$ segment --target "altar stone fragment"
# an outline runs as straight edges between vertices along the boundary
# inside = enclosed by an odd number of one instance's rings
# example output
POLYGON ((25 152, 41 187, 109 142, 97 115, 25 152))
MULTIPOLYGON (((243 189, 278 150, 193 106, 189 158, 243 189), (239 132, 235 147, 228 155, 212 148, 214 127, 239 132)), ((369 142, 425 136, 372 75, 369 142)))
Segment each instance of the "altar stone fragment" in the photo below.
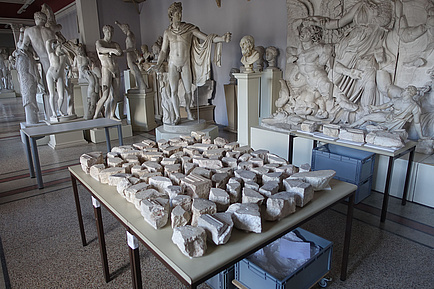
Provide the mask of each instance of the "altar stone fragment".
POLYGON ((183 195, 184 193, 184 191, 182 187, 177 185, 172 185, 165 188, 165 193, 170 197, 168 198, 172 199, 179 195, 183 195))
POLYGON ((303 121, 301 124, 301 130, 307 132, 312 133, 316 131, 318 126, 317 122, 306 120, 308 121, 303 121))
POLYGON ((165 193, 166 188, 173 185, 172 181, 169 178, 160 176, 152 176, 154 177, 150 177, 148 181, 150 185, 151 185, 159 191, 163 193, 165 193))
POLYGON ((112 168, 107 168, 100 171, 98 177, 99 177, 99 181, 103 184, 108 184, 108 179, 110 175, 118 174, 121 173, 125 173, 125 169, 124 168, 116 167, 110 167, 112 168))
POLYGON ((99 176, 100 172, 106 168, 107 167, 103 164, 95 164, 90 167, 89 172, 90 176, 96 180, 99 181, 99 176))
POLYGON ((261 205, 265 199, 264 196, 257 191, 246 187, 244 187, 242 191, 242 203, 252 203, 256 204, 261 205))
POLYGON ((116 174, 109 176, 109 180, 108 185, 113 186, 117 186, 117 185, 121 180, 125 178, 133 176, 131 174, 123 173, 119 174, 116 174))
POLYGON ((176 244, 183 254, 189 257, 200 257, 204 255, 207 249, 206 238, 207 235, 205 230, 200 227, 196 227, 189 225, 184 226, 173 228, 173 232, 172 239, 173 243, 176 244))
POLYGON ((98 151, 99 152, 92 152, 80 155, 80 162, 82 170, 87 174, 89 174, 91 166, 95 165, 96 164, 103 164, 104 162, 104 158, 103 153, 98 151))
POLYGON ((150 225, 156 229, 160 229, 166 225, 168 221, 169 213, 170 208, 168 199, 158 198, 153 200, 142 200, 141 205, 141 213, 144 218, 150 225))
POLYGON ((140 212, 141 208, 141 204, 143 200, 153 200, 159 198, 167 199, 169 197, 166 195, 161 193, 154 189, 144 189, 146 190, 141 190, 132 195, 131 198, 132 199, 135 206, 140 212))
POLYGON ((229 141, 227 139, 220 137, 216 137, 214 140, 214 144, 216 144, 219 148, 223 148, 227 143, 228 145, 229 141))
POLYGON ((226 212, 231 213, 235 228, 246 231, 257 233, 262 233, 262 223, 260 211, 260 207, 256 204, 252 203, 234 203, 236 204, 231 204, 226 212))
POLYGON ((323 124, 323 134, 334 138, 338 138, 339 137, 339 133, 340 127, 339 125, 331 124, 323 124))
POLYGON ((171 213, 171 224, 172 228, 174 228, 187 225, 189 222, 191 218, 191 214, 187 211, 182 208, 182 206, 175 206, 171 213))
POLYGON ((110 167, 122 167, 122 165, 125 161, 122 158, 118 157, 110 157, 108 158, 107 159, 107 165, 110 167))
POLYGON ((134 185, 130 186, 124 190, 124 194, 127 201, 133 203, 135 194, 140 191, 150 188, 150 185, 144 182, 142 182, 134 185))
POLYGON ((191 213, 192 199, 190 196, 186 195, 179 195, 171 199, 172 207, 180 206, 185 210, 191 213))
POLYGON ((298 180, 300 180, 308 183, 311 184, 314 190, 320 190, 324 189, 329 188, 329 183, 332 178, 337 174, 334 170, 319 170, 317 171, 303 172, 294 174, 289 177, 289 179, 298 180))
POLYGON ((271 196, 267 199, 266 206, 266 210, 265 214, 264 219, 270 221, 280 220, 285 217, 295 212, 296 208, 296 202, 293 195, 288 192, 281 192, 271 196))
POLYGON ((273 181, 270 181, 266 182, 260 187, 259 192, 260 193, 265 196, 268 197, 277 193, 278 193, 280 187, 279 182, 273 181))
POLYGON ((191 209, 192 213, 192 217, 191 224, 193 226, 197 226, 197 222, 200 215, 207 214, 213 214, 217 213, 217 207, 215 203, 211 201, 206 199, 194 198, 193 201, 191 209))
POLYGON ((186 193, 187 194, 194 198, 199 198, 208 199, 209 193, 210 190, 212 185, 212 181, 211 180, 198 175, 193 174, 191 174, 182 180, 181 181, 181 187, 182 185, 185 189, 186 193))
POLYGON ((217 210, 218 212, 225 211, 228 207, 230 204, 230 197, 228 193, 224 190, 219 188, 211 188, 209 196, 209 200, 213 202, 217 205, 217 210))
POLYGON ((283 165, 287 165, 288 163, 285 159, 278 156, 274 154, 268 153, 267 160, 268 158, 268 163, 273 164, 283 165))
POLYGON ((256 182, 257 180, 256 174, 253 172, 246 170, 235 170, 234 173, 235 177, 240 178, 245 182, 250 182, 248 181, 256 182))
POLYGON ((198 222, 198 227, 203 227, 206 231, 208 240, 212 240, 216 245, 219 245, 227 243, 231 235, 232 229, 234 225, 232 220, 231 213, 217 213, 212 215, 208 214, 200 215, 198 222))
POLYGON ((216 188, 225 189, 228 182, 231 176, 227 173, 215 173, 211 178, 212 182, 212 186, 216 188))
POLYGON ((293 180, 289 178, 284 180, 284 184, 287 192, 289 192, 293 194, 295 199, 296 205, 300 207, 302 207, 312 200, 314 195, 314 190, 312 186, 308 183, 304 182, 300 180, 293 180))
POLYGON ((379 146, 390 147, 394 147, 398 148, 406 146, 405 145, 404 141, 399 134, 391 132, 385 131, 372 131, 366 135, 366 143, 375 145, 379 146))
POLYGON ((241 189, 242 187, 240 183, 238 182, 230 182, 226 184, 226 190, 229 194, 230 199, 230 203, 236 203, 240 201, 241 199, 241 189))
POLYGON ((355 129, 348 128, 344 129, 341 129, 339 135, 339 139, 355 142, 362 143, 366 142, 365 141, 365 135, 364 131, 360 129, 355 129))

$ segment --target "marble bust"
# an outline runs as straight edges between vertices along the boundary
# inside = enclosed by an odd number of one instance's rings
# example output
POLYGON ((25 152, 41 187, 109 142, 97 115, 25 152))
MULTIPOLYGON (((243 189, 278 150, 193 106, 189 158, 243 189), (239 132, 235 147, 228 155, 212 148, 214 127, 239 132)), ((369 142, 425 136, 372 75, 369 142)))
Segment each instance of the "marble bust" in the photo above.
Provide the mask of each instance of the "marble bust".
POLYGON ((242 54, 241 62, 244 66, 244 71, 245 73, 249 73, 253 72, 253 64, 258 60, 260 56, 259 52, 254 49, 255 48, 254 43, 254 38, 249 35, 245 35, 240 41, 240 46, 242 54))
POLYGON ((268 63, 268 67, 273 68, 277 67, 276 66, 276 63, 277 57, 279 54, 279 52, 277 48, 273 46, 270 46, 266 48, 265 53, 265 58, 268 63))

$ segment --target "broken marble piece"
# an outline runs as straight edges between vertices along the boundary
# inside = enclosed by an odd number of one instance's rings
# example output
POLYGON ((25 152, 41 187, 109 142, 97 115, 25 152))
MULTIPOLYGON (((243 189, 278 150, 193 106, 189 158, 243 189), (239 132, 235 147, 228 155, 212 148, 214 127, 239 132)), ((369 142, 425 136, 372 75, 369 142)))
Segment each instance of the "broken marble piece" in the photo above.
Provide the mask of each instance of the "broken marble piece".
POLYGON ((200 215, 207 214, 213 214, 217 213, 217 207, 215 203, 207 199, 197 198, 193 198, 193 200, 191 208, 192 215, 191 224, 193 226, 197 226, 197 222, 200 215))
POLYGON ((330 124, 323 124, 323 134, 327 135, 328 136, 334 138, 338 138, 339 136, 340 129, 340 125, 330 124))
POLYGON ((170 158, 164 158, 160 161, 160 165, 164 166, 176 164, 178 163, 178 159, 176 158, 168 157, 170 158))
POLYGON ((160 192, 165 193, 166 188, 173 185, 172 181, 167 177, 157 176, 153 176, 148 179, 148 183, 151 185, 160 192))
POLYGON ((264 183, 272 181, 278 182, 280 186, 282 183, 282 181, 284 176, 283 172, 271 172, 262 175, 262 183, 264 183))
POLYGON ((238 160, 236 158, 230 157, 223 157, 221 160, 224 166, 227 167, 236 168, 238 164, 238 160))
POLYGON ((181 164, 174 164, 172 165, 168 165, 164 166, 164 175, 169 177, 173 174, 177 173, 181 173, 181 164))
POLYGON ((137 166, 137 164, 126 162, 128 163, 123 163, 122 166, 122 168, 124 168, 126 173, 131 174, 131 168, 135 166, 136 164, 137 166))
POLYGON ((191 214, 187 211, 182 208, 182 206, 177 206, 173 208, 171 212, 171 224, 172 228, 174 228, 183 226, 187 225, 190 221, 191 217, 191 214))
POLYGON ((130 168, 130 170, 131 174, 138 175, 142 173, 148 173, 149 171, 141 166, 142 165, 136 165, 130 168))
POLYGON ((198 227, 204 228, 207 233, 207 238, 209 241, 213 241, 215 245, 219 245, 226 244, 230 238, 233 226, 234 226, 231 215, 232 214, 224 212, 222 213, 217 213, 212 215, 208 214, 201 215, 198 220, 198 227))
POLYGON ((125 160, 128 158, 137 157, 137 158, 141 157, 143 151, 141 150, 133 149, 128 151, 120 153, 120 157, 125 160))
POLYGON ((403 140, 399 134, 391 132, 385 131, 375 131, 368 133, 366 136, 366 143, 375 145, 379 146, 400 148, 405 146, 405 144, 403 140))
POLYGON ((249 162, 251 162, 253 165, 253 167, 262 167, 264 164, 264 160, 261 158, 254 157, 250 159, 249 162))
POLYGON ((255 173, 247 170, 235 170, 234 173, 235 177, 240 178, 245 182, 257 182, 257 177, 255 173))
POLYGON ((212 171, 206 168, 200 167, 194 167, 190 174, 195 174, 204 177, 208 179, 212 179, 211 178, 213 174, 212 171))
POLYGON ((117 185, 123 178, 127 178, 132 176, 131 174, 125 173, 120 173, 122 174, 118 174, 110 175, 108 181, 108 185, 111 186, 117 186, 117 185))
POLYGON ((147 147, 145 148, 153 148, 157 147, 157 143, 154 141, 150 139, 145 139, 141 142, 147 147))
POLYGON ((215 168, 215 173, 223 173, 229 175, 231 177, 233 177, 234 173, 234 169, 229 167, 224 167, 216 169, 215 168))
POLYGON ((142 143, 133 143, 132 145, 135 149, 142 150, 146 149, 148 146, 146 144, 142 143))
POLYGON ((131 145, 123 145, 121 146, 116 146, 111 149, 111 152, 115 153, 119 153, 120 154, 124 152, 131 151, 129 150, 134 150, 134 147, 131 145))
POLYGON ((189 195, 194 198, 199 198, 208 199, 209 195, 209 192, 212 186, 212 181, 206 178, 195 174, 191 174, 187 176, 182 180, 181 179, 181 184, 185 189, 186 194, 189 195))
POLYGON ((226 173, 214 173, 211 178, 213 188, 219 188, 224 190, 226 187, 226 185, 229 180, 231 176, 230 174, 226 173))
POLYGON ((163 153, 161 152, 153 152, 145 151, 141 153, 141 158, 144 162, 149 161, 160 162, 163 157, 163 153))
POLYGON ((162 149, 161 150, 166 157, 167 155, 167 157, 177 152, 179 152, 183 150, 184 149, 180 146, 169 146, 162 149))
POLYGON ((267 157, 268 163, 273 164, 286 165, 289 163, 283 158, 278 156, 278 155, 270 153, 268 153, 267 157))
POLYGON ((312 133, 316 131, 318 127, 318 123, 314 121, 313 121, 306 120, 301 123, 301 129, 302 131, 312 133))
POLYGON ((226 212, 230 213, 232 215, 232 219, 234 223, 234 227, 238 229, 250 232, 258 233, 262 233, 262 222, 259 205, 252 203, 235 203, 231 204, 226 212))
POLYGON ((146 199, 147 200, 153 200, 158 198, 162 198, 166 199, 169 197, 165 194, 163 194, 154 189, 144 189, 146 190, 141 190, 137 192, 131 196, 132 202, 139 211, 141 210, 141 202, 146 199))
POLYGON ((184 191, 182 187, 178 185, 171 185, 173 186, 168 186, 165 190, 165 194, 167 194, 168 195, 170 199, 172 199, 179 195, 183 195, 184 193, 184 191))
POLYGON ((280 220, 285 217, 295 212, 296 210, 296 202, 294 198, 291 193, 287 192, 280 192, 269 197, 266 202, 266 210, 264 215, 264 219, 270 221, 280 220))
POLYGON ((116 152, 109 152, 106 154, 106 158, 109 158, 120 157, 120 154, 116 152))
POLYGON ((364 143, 365 141, 365 133, 364 131, 360 129, 346 128, 341 128, 340 131, 339 135, 339 139, 344 140, 361 143, 364 143))
POLYGON ((257 191, 246 187, 244 187, 242 191, 242 203, 252 203, 260 205, 264 202, 265 199, 264 196, 257 191))
POLYGON ((241 152, 231 151, 227 151, 225 155, 225 157, 229 157, 237 159, 241 156, 241 152))
POLYGON ((304 206, 313 199, 314 194, 314 190, 312 186, 310 184, 300 180, 292 180, 288 178, 284 180, 284 183, 286 191, 291 193, 294 195, 295 201, 297 206, 302 207, 304 206))
POLYGON ((195 148, 191 146, 187 146, 189 147, 183 148, 183 153, 191 158, 195 156, 200 155, 201 157, 201 155, 200 151, 195 148))
POLYGON ((107 163, 108 167, 122 167, 122 165, 125 161, 122 158, 118 157, 110 157, 108 158, 107 159, 107 163))
POLYGON ((267 169, 271 172, 274 172, 278 170, 276 169, 282 166, 285 166, 277 163, 267 163, 266 165, 265 163, 263 167, 267 169))
POLYGON ((225 149, 232 150, 238 147, 239 147, 239 143, 237 142, 231 142, 224 145, 224 147, 225 149))
POLYGON ((260 186, 259 184, 255 182, 250 181, 248 182, 244 182, 244 187, 247 188, 257 191, 259 191, 260 186))
POLYGON ((169 176, 169 178, 172 182, 172 183, 176 185, 180 185, 181 184, 181 180, 186 177, 186 175, 182 173, 178 172, 173 172, 175 173, 169 173, 168 178, 169 176))
POLYGON ((221 137, 216 137, 214 140, 214 144, 215 144, 220 148, 224 148, 225 145, 229 143, 230 142, 226 139, 221 137))
POLYGON ((262 179, 262 175, 265 174, 269 173, 269 169, 262 166, 263 167, 253 167, 250 171, 254 172, 257 176, 257 179, 262 179))
POLYGON ((145 182, 149 183, 149 178, 153 177, 162 176, 163 176, 161 172, 149 172, 147 173, 139 174, 139 178, 145 182))
POLYGON ((106 168, 105 164, 95 164, 90 167, 89 172, 90 176, 96 180, 99 181, 99 176, 100 172, 106 168))
POLYGON ((179 151, 171 155, 169 158, 176 159, 176 160, 178 164, 181 160, 181 157, 184 157, 185 155, 183 151, 184 150, 180 151, 179 151))
POLYGON ((278 193, 280 188, 280 186, 279 182, 275 181, 266 181, 259 189, 259 193, 267 197, 271 197, 270 196, 278 193))
POLYGON ((201 142, 202 141, 202 137, 206 136, 206 133, 201 131, 192 131, 191 133, 191 137, 193 137, 197 142, 201 142))
POLYGON ((223 167, 223 166, 222 162, 218 159, 199 158, 193 158, 193 163, 199 165, 197 166, 209 169, 215 169, 223 167))
POLYGON ((198 167, 197 164, 193 164, 192 162, 188 162, 184 164, 183 165, 184 174, 186 175, 189 175, 194 169, 194 168, 198 167))
POLYGON ((202 139, 202 143, 205 144, 212 144, 212 140, 211 136, 207 135, 205 136, 203 136, 202 139))
POLYGON ((201 153, 202 153, 207 150, 216 149, 218 149, 218 146, 214 144, 213 144, 196 143, 194 144, 189 146, 186 148, 197 150, 201 153))
POLYGON ((141 164, 142 168, 146 169, 150 172, 163 172, 163 166, 158 163, 159 162, 153 161, 147 161, 141 164))
POLYGON ((429 139, 425 140, 419 139, 415 150, 416 152, 429 155, 433 154, 434 150, 434 141, 433 139, 429 139))
POLYGON ((164 139, 160 139, 155 143, 157 143, 157 147, 161 149, 161 147, 169 146, 170 145, 168 141, 169 140, 164 139))
POLYGON ((298 172, 299 171, 298 167, 292 164, 290 164, 286 165, 280 166, 275 169, 276 172, 282 172, 284 178, 288 177, 293 174, 298 172))
POLYGON ((216 149, 212 149, 206 150, 203 152, 203 156, 207 158, 214 159, 222 159, 225 154, 227 150, 227 149, 222 148, 218 148, 216 149))
POLYGON ((156 229, 159 229, 163 227, 167 224, 170 212, 169 200, 164 198, 157 198, 152 200, 145 199, 141 201, 141 205, 140 209, 141 213, 144 218, 150 225, 156 229))
POLYGON ((140 179, 139 179, 135 177, 125 177, 119 181, 116 187, 117 187, 117 191, 121 196, 126 197, 125 194, 125 189, 140 182, 140 179))
POLYGON ((237 169, 240 170, 251 170, 254 166, 254 164, 252 162, 248 161, 242 161, 238 163, 237 169))
POLYGON ((229 207, 230 203, 230 197, 228 193, 223 189, 217 188, 211 188, 209 195, 209 200, 215 203, 217 207, 217 211, 219 212, 224 211, 229 207))
POLYGON ((190 144, 189 143, 181 138, 172 138, 174 139, 169 139, 169 142, 171 146, 176 147, 186 147, 190 144))
POLYGON ((259 150, 253 151, 250 153, 253 157, 262 159, 265 163, 266 162, 268 161, 267 158, 269 151, 267 150, 261 149, 259 150))
POLYGON ((243 154, 246 153, 251 153, 253 151, 251 147, 247 145, 243 146, 236 147, 232 150, 235 152, 239 152, 243 154))
POLYGON ((192 199, 190 196, 186 195, 179 195, 172 198, 171 197, 171 201, 172 207, 180 206, 185 210, 191 213, 192 199))
POLYGON ((146 190, 150 188, 150 185, 144 182, 141 182, 134 185, 132 185, 124 189, 124 194, 127 201, 133 203, 135 194, 140 191, 146 190))
POLYGON ((238 161, 241 162, 246 162, 250 160, 250 159, 254 157, 252 155, 248 153, 245 153, 243 154, 238 157, 238 161))
POLYGON ((198 227, 194 227, 190 225, 185 225, 187 226, 176 227, 173 229, 172 242, 177 245, 181 252, 185 255, 191 258, 194 257, 200 257, 204 255, 206 251, 207 247, 206 240, 207 234, 204 228, 198 227))
POLYGON ((97 164, 104 164, 104 157, 102 152, 98 151, 97 152, 93 152, 82 154, 80 157, 80 162, 82 170, 87 174, 91 173, 90 172, 90 167, 97 164))
POLYGON ((242 185, 238 182, 231 182, 233 183, 228 183, 226 186, 226 191, 228 192, 230 199, 230 203, 237 203, 241 201, 241 193, 242 185))
POLYGON ((110 168, 106 168, 100 171, 98 176, 99 180, 102 184, 108 184, 108 179, 110 175, 118 174, 121 173, 125 173, 125 169, 124 168, 116 167, 112 167, 110 168))
POLYGON ((179 158, 179 161, 180 159, 182 165, 185 165, 187 163, 192 163, 192 158, 188 156, 185 155, 179 158))
POLYGON ((299 167, 299 171, 300 173, 303 172, 307 172, 311 171, 311 167, 309 163, 303 163, 305 164, 301 164, 299 167))
POLYGON ((194 144, 195 142, 194 136, 193 138, 191 135, 181 135, 180 138, 188 143, 188 145, 194 144))
POLYGON ((314 190, 320 190, 324 189, 329 188, 329 183, 332 178, 337 174, 334 170, 317 170, 319 171, 315 171, 298 173, 292 175, 287 179, 294 179, 303 181, 308 183, 311 184, 314 190))

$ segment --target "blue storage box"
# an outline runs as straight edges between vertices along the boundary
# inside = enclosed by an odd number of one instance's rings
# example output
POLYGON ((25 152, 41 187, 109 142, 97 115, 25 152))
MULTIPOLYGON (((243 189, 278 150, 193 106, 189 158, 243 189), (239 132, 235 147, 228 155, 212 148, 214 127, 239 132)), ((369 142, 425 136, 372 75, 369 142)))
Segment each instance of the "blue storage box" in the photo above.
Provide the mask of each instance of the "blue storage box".
POLYGON ((236 267, 232 266, 227 269, 224 270, 218 274, 211 278, 206 281, 207 285, 214 289, 235 289, 236 287, 232 284, 232 280, 235 279, 235 268, 236 267))
POLYGON ((332 249, 332 242, 324 239, 300 228, 294 229, 309 242, 313 242, 320 247, 319 252, 288 276, 283 279, 277 279, 266 271, 266 269, 260 267, 246 258, 235 264, 235 279, 248 288, 253 289, 276 288, 274 289, 295 288, 300 289, 309 288, 315 284, 328 273, 331 267, 332 249))
POLYGON ((312 150, 312 160, 311 164, 312 170, 320 170, 331 169, 336 171, 336 179, 358 185, 365 182, 370 177, 373 175, 375 159, 375 154, 373 153, 331 144, 325 144, 327 145, 317 147, 312 150))

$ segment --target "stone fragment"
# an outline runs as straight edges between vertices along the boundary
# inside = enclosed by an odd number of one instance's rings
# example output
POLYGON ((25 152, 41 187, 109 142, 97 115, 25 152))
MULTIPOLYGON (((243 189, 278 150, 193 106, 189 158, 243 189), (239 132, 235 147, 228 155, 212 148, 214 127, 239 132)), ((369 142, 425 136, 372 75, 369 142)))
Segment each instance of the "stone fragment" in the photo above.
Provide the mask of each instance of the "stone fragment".
POLYGON ((180 138, 171 138, 173 139, 169 139, 169 143, 171 146, 178 147, 185 147, 189 145, 188 142, 180 138))
POLYGON ((254 157, 250 159, 249 162, 251 162, 253 165, 253 167, 262 167, 264 164, 264 160, 260 158, 258 158, 254 157))
POLYGON ((250 182, 248 181, 254 182, 258 181, 257 180, 256 174, 253 172, 246 170, 235 170, 234 173, 235 177, 241 178, 244 182, 250 182))
POLYGON ((111 152, 121 154, 128 151, 133 150, 134 150, 134 147, 131 145, 124 145, 120 146, 116 146, 112 148, 111 152))
POLYGON ((307 132, 312 133, 316 131, 318 127, 318 123, 314 121, 312 121, 306 120, 301 123, 301 130, 307 132))
POLYGON ((147 145, 143 143, 133 143, 132 145, 135 149, 142 150, 146 149, 147 147, 147 145))
POLYGON ((181 157, 184 157, 185 155, 183 151, 179 151, 179 152, 174 153, 168 158, 172 158, 176 159, 177 163, 179 163, 181 159, 181 157))
POLYGON ((159 162, 153 161, 147 161, 142 164, 142 168, 146 169, 150 172, 163 172, 163 166, 158 163, 159 162))
POLYGON ((128 151, 120 153, 120 157, 125 160, 128 158, 132 158, 136 157, 137 159, 142 156, 142 152, 141 150, 133 149, 128 151))
POLYGON ((190 135, 181 135, 180 138, 188 143, 188 145, 191 145, 195 143, 195 139, 190 135))
POLYGON ((314 190, 321 190, 329 187, 329 182, 336 174, 337 173, 333 170, 320 170, 316 171, 298 173, 294 174, 289 177, 289 179, 294 179, 303 181, 308 183, 311 184, 314 190))
POLYGON ((163 176, 161 172, 154 172, 150 173, 151 172, 147 173, 139 174, 140 179, 144 181, 145 182, 149 183, 149 178, 153 177, 162 176, 163 176))
POLYGON ((235 228, 246 231, 250 232, 261 233, 262 231, 262 223, 260 211, 260 207, 256 204, 252 203, 234 203, 236 204, 231 204, 226 212, 230 213, 232 215, 232 219, 234 223, 235 228))
POLYGON ((170 212, 170 207, 168 199, 160 198, 149 200, 145 199, 141 201, 141 205, 140 209, 141 213, 144 218, 150 225, 156 229, 159 229, 163 227, 167 224, 170 212))
POLYGON ((144 189, 146 190, 141 190, 132 195, 131 200, 132 198, 132 202, 139 211, 141 210, 141 204, 143 200, 154 200, 158 198, 162 198, 166 199, 169 197, 165 194, 163 194, 154 189, 144 189))
POLYGON ((280 166, 285 166, 277 163, 267 163, 266 165, 265 163, 263 167, 267 169, 271 172, 275 172, 280 166))
POLYGON ((250 172, 251 171, 254 172, 257 176, 258 179, 262 179, 262 175, 269 173, 269 169, 263 166, 261 167, 255 167, 251 168, 250 172))
POLYGON ((222 137, 216 137, 213 142, 220 148, 222 148, 227 144, 230 142, 226 139, 222 137))
POLYGON ((207 135, 205 136, 203 136, 202 139, 202 143, 205 144, 212 144, 212 140, 211 136, 207 135))
POLYGON ((238 182, 234 182, 232 183, 228 183, 226 186, 226 190, 229 194, 230 199, 230 203, 236 203, 240 201, 241 201, 241 189, 242 187, 240 183, 238 182))
POLYGON ((171 224, 172 228, 173 228, 179 227, 187 225, 190 221, 191 217, 191 215, 188 211, 184 210, 181 206, 177 206, 173 208, 171 212, 171 224))
POLYGON ((196 166, 197 168, 197 164, 193 164, 192 162, 188 162, 183 165, 184 174, 187 175, 191 173, 196 166))
POLYGON ((238 163, 237 169, 240 170, 250 170, 254 167, 254 163, 253 163, 249 161, 242 161, 238 163))
POLYGON ((191 157, 199 155, 201 155, 201 153, 195 148, 191 146, 187 146, 189 147, 183 148, 183 153, 188 156, 191 157))
POLYGON ((238 147, 239 147, 239 143, 235 142, 232 142, 225 144, 224 147, 225 148, 229 150, 233 150, 238 147))
POLYGON ((235 168, 237 167, 238 163, 237 159, 232 157, 223 157, 221 160, 224 166, 228 167, 235 168))
POLYGON ((225 157, 230 157, 238 159, 241 155, 242 154, 241 152, 231 151, 227 151, 225 155, 225 157))
POLYGON ((125 161, 122 158, 118 157, 110 157, 112 158, 107 158, 107 163, 108 167, 122 167, 122 165, 125 161))
POLYGON ((213 144, 196 143, 187 147, 188 148, 197 150, 201 153, 202 153, 207 150, 215 149, 219 149, 218 148, 217 146, 213 144))
POLYGON ((366 135, 366 143, 375 145, 379 146, 390 147, 394 147, 399 148, 405 146, 405 144, 403 140, 399 134, 391 133, 393 132, 381 131, 377 131, 375 132, 371 132, 366 135))
POLYGON ((282 184, 283 176, 283 172, 269 172, 271 173, 263 174, 262 177, 262 183, 264 183, 272 181, 278 182, 280 186, 282 184))
POLYGON ((123 178, 127 178, 132 176, 131 174, 123 173, 119 174, 110 175, 108 181, 108 185, 113 186, 117 186, 117 185, 123 178))
POLYGON ((197 222, 200 215, 207 214, 213 214, 217 213, 217 207, 215 203, 207 199, 195 198, 193 198, 193 201, 191 209, 192 213, 191 225, 193 226, 197 226, 197 222))
POLYGON ((260 186, 259 184, 255 182, 250 181, 248 182, 244 182, 244 187, 247 188, 257 191, 259 191, 260 186))
POLYGON ((199 227, 195 227, 188 225, 184 226, 173 228, 172 242, 180 249, 183 254, 191 258, 194 257, 200 257, 204 255, 206 251, 207 247, 206 242, 206 237, 207 235, 205 229, 199 227))
POLYGON ((135 195, 137 192, 149 189, 150 187, 150 185, 146 183, 142 182, 135 184, 128 187, 124 189, 124 194, 127 201, 133 203, 135 195))
POLYGON ((191 174, 185 177, 182 181, 181 179, 181 184, 185 189, 186 194, 187 194, 194 198, 199 198, 208 199, 210 190, 212 185, 212 181, 211 180, 195 174, 191 174))
POLYGON ((213 174, 211 170, 201 167, 194 167, 190 174, 193 174, 198 175, 204 177, 208 179, 212 179, 211 178, 213 174))
POLYGON ((170 145, 168 141, 169 140, 163 139, 159 139, 157 142, 157 146, 160 150, 161 148, 162 147, 166 147, 170 145))
POLYGON ((165 189, 165 193, 170 197, 168 198, 172 199, 179 195, 183 195, 184 193, 184 191, 182 187, 178 185, 171 185, 173 186, 169 186, 165 189))
POLYGON ((243 154, 238 157, 238 161, 241 162, 246 162, 250 160, 250 159, 254 157, 252 155, 248 153, 245 153, 243 154))
POLYGON ((181 164, 171 164, 173 165, 168 165, 164 166, 164 175, 169 177, 173 174, 177 173, 181 173, 181 164))
POLYGON ((117 192, 124 197, 126 197, 125 194, 125 189, 140 182, 140 179, 133 177, 125 177, 119 181, 116 187, 117 187, 117 192))
POLYGON ((226 174, 231 177, 233 176, 234 169, 229 167, 225 167, 221 168, 215 169, 215 173, 222 173, 226 174))
POLYGON ((299 170, 297 166, 290 164, 286 165, 280 166, 275 169, 275 172, 281 172, 283 173, 283 177, 286 178, 293 174, 298 172, 299 170))
POLYGON ((289 163, 283 158, 278 156, 278 155, 270 153, 268 153, 267 157, 268 163, 273 164, 286 165, 289 163))
POLYGON ((185 174, 177 172, 173 173, 170 173, 168 177, 169 177, 169 178, 172 182, 172 183, 176 185, 180 185, 181 184, 181 180, 185 178, 186 176, 185 174))
POLYGON ((152 148, 157 147, 157 143, 154 141, 150 139, 145 139, 141 142, 147 147, 145 148, 152 148))
POLYGON ((429 140, 430 139, 425 140, 419 139, 415 150, 416 152, 429 155, 433 154, 434 150, 434 141, 433 139, 429 140))
POLYGON ((269 152, 268 150, 260 149, 261 150, 257 150, 253 151, 250 153, 253 157, 262 159, 264 162, 268 162, 267 157, 269 152))
POLYGON ((110 158, 119 157, 120 155, 119 153, 115 152, 108 152, 106 156, 106 158, 110 158))
POLYGON ((259 193, 267 197, 269 197, 272 195, 277 194, 280 188, 280 186, 279 182, 273 181, 267 181, 269 182, 265 182, 259 189, 259 193))
POLYGON ((99 181, 99 176, 100 172, 106 168, 107 167, 103 164, 95 164, 90 167, 89 172, 90 176, 96 180, 99 181))
POLYGON ((207 158, 218 159, 222 159, 225 154, 227 150, 227 149, 222 148, 218 148, 216 149, 210 149, 203 152, 203 156, 207 158))
POLYGON ((229 180, 231 176, 227 173, 215 173, 211 178, 212 182, 212 186, 215 188, 225 189, 226 187, 226 185, 229 180))
POLYGON ((207 239, 213 241, 215 245, 221 245, 227 243, 231 235, 232 229, 234 225, 232 219, 231 214, 223 212, 224 213, 217 213, 212 215, 208 214, 201 215, 198 220, 198 227, 204 228, 207 233, 207 239))
POLYGON ((257 191, 249 188, 244 187, 242 191, 242 203, 252 203, 260 205, 264 202, 265 199, 264 196, 257 191))
POLYGON ((307 172, 311 171, 311 167, 309 163, 303 163, 305 164, 301 164, 299 167, 299 171, 300 173, 303 172, 307 172))
POLYGON ((185 210, 191 213, 192 199, 190 196, 186 195, 179 195, 171 199, 172 207, 180 206, 185 210))
POLYGON ((251 147, 247 145, 243 146, 240 146, 233 149, 234 152, 239 152, 243 154, 246 153, 251 153, 253 151, 251 147))
POLYGON ((346 129, 342 128, 341 127, 339 135, 339 139, 355 142, 362 143, 366 142, 365 141, 365 133, 363 130, 359 129, 345 128, 346 129))
POLYGON ((287 192, 280 192, 269 197, 266 202, 266 211, 264 215, 264 219, 270 221, 280 220, 285 217, 295 212, 296 210, 296 202, 294 198, 291 193, 287 192))
POLYGON ((173 157, 167 158, 168 157, 164 158, 160 161, 160 165, 164 166, 176 164, 178 163, 178 159, 176 158, 171 158, 173 157))
POLYGON ((289 178, 284 180, 284 184, 287 192, 293 193, 296 203, 297 206, 302 207, 312 200, 314 195, 314 191, 312 186, 309 184, 305 182, 298 180, 292 180, 289 178))
POLYGON ((192 131, 191 133, 191 137, 193 137, 197 142, 201 142, 203 137, 206 136, 206 133, 201 131, 192 131))
POLYGON ((163 153, 161 152, 142 152, 142 153, 141 157, 144 162, 149 161, 154 161, 158 163, 159 162, 160 162, 163 157, 163 153))
POLYGON ((92 152, 80 155, 80 163, 83 171, 87 174, 91 173, 90 172, 90 167, 97 164, 104 164, 104 157, 102 152, 98 151, 94 152, 92 152))
MULTIPOLYGON (((124 168, 126 173, 131 174, 131 168, 138 164, 136 164, 128 162, 127 163, 123 163, 121 167, 124 168)), ((140 167, 140 162, 139 165, 140 167)))
POLYGON ((340 125, 330 124, 323 124, 323 134, 334 138, 338 138, 339 136, 340 125))
POLYGON ((173 185, 172 181, 169 178, 160 176, 153 176, 148 179, 148 183, 151 185, 160 192, 165 193, 166 188, 173 185))
POLYGON ((181 151, 182 151, 182 147, 180 146, 168 146, 161 150, 165 156, 170 156, 175 153, 181 151))
POLYGON ((110 168, 106 168, 100 171, 98 176, 99 180, 102 184, 108 184, 108 179, 110 175, 118 174, 121 173, 125 173, 125 169, 124 168, 116 167, 112 167, 110 168))
POLYGON ((228 193, 224 190, 219 188, 211 188, 209 196, 209 200, 215 203, 217 207, 217 211, 219 212, 224 211, 229 207, 230 203, 230 197, 228 193))
POLYGON ((223 167, 223 166, 222 162, 218 159, 199 158, 193 158, 193 163, 198 165, 199 167, 203 167, 209 169, 215 169, 223 167))

